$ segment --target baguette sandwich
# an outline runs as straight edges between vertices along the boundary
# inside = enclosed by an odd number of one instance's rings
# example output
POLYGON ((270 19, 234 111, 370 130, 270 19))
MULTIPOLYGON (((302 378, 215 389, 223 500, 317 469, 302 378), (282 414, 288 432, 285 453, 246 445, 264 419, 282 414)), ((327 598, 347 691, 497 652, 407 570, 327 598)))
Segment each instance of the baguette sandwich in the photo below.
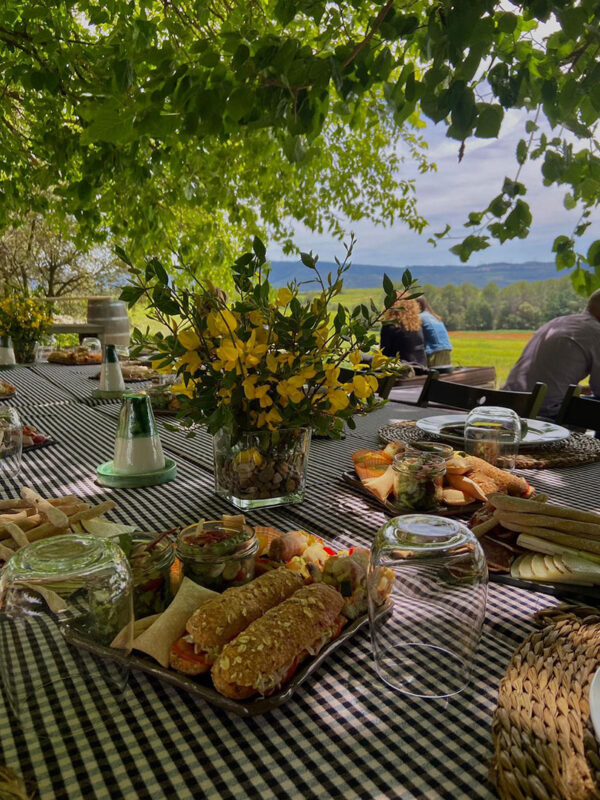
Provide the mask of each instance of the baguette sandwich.
POLYGON ((235 699, 244 699, 256 694, 266 695, 271 694, 286 683, 292 676, 298 664, 310 655, 316 655, 328 642, 337 637, 343 625, 343 618, 339 617, 343 606, 343 597, 333 587, 320 583, 303 587, 286 600, 265 613, 232 641, 225 646, 212 667, 212 677, 215 688, 223 695, 235 699))
POLYGON ((246 628, 251 623, 270 609, 288 598, 304 584, 301 576, 284 568, 280 568, 266 573, 247 584, 225 590, 222 594, 205 603, 193 613, 186 623, 187 635, 177 639, 171 647, 170 667, 190 675, 197 675, 208 672, 223 647, 246 628))

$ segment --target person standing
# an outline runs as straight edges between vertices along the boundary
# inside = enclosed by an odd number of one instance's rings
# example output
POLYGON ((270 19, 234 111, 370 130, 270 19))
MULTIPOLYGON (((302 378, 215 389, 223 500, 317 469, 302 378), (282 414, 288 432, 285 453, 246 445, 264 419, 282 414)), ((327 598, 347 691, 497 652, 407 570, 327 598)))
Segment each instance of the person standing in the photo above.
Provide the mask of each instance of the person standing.
POLYGON ((546 395, 539 415, 552 418, 556 416, 569 385, 579 383, 589 375, 591 392, 596 396, 600 396, 600 289, 590 295, 585 312, 558 317, 543 325, 533 336, 524 349, 519 359, 511 371, 503 389, 515 391, 531 391, 537 382, 544 382, 548 387, 546 395))
POLYGON ((382 319, 381 338, 381 349, 384 355, 391 357, 399 356, 403 361, 423 366, 427 366, 427 361, 421 320, 419 314, 419 306, 416 300, 403 299, 403 292, 398 291, 396 303, 386 311, 382 319))
POLYGON ((420 310, 420 317, 422 324, 427 361, 427 365, 430 367, 450 365, 452 346, 450 342, 447 330, 440 316, 436 314, 425 296, 421 295, 417 300, 420 310))

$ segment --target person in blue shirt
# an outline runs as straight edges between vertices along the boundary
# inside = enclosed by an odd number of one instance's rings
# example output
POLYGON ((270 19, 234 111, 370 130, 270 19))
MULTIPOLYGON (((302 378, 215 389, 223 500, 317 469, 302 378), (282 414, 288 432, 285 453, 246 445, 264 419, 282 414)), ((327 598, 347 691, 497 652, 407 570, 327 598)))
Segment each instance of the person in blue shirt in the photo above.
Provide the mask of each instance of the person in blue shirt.
POLYGON ((433 310, 430 304, 424 295, 417 298, 420 309, 420 315, 427 359, 427 365, 431 367, 447 365, 451 365, 451 352, 452 348, 446 328, 442 320, 433 310))

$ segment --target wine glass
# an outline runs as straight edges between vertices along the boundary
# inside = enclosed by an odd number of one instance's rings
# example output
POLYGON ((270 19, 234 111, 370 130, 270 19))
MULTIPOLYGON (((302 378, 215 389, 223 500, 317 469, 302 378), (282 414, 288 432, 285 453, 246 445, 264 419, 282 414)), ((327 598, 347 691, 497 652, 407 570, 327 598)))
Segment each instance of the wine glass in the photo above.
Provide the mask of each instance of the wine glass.
POLYGON ((480 406, 470 411, 466 419, 464 429, 464 441, 465 451, 469 454, 483 459, 492 465, 511 470, 515 468, 515 462, 522 436, 522 423, 517 413, 508 408, 492 406, 480 406))
POLYGON ((22 425, 17 410, 11 406, 5 406, 0 408, 0 472, 4 478, 15 478, 19 473, 21 469, 23 435, 22 434, 22 425))
POLYGON ((102 352, 102 345, 100 339, 93 337, 84 337, 81 343, 81 346, 86 348, 90 354, 98 354, 102 352))
POLYGON ((85 707, 87 701, 91 703, 90 694, 116 711, 128 678, 128 654, 131 648, 133 626, 132 583, 130 568, 125 555, 119 546, 108 539, 86 535, 68 534, 34 542, 15 552, 0 573, 0 676, 9 704, 25 730, 32 729, 47 731, 47 726, 57 715, 57 703, 65 716, 78 703, 85 707), (105 658, 107 652, 114 655, 114 660, 105 658))
POLYGON ((473 659, 479 639, 485 615, 488 575, 485 557, 477 539, 465 525, 453 519, 428 515, 414 514, 397 517, 387 521, 377 534, 372 547, 368 575, 369 613, 375 667, 380 678, 392 688, 409 695, 432 698, 444 698, 461 692, 470 680, 473 659), (380 606, 380 587, 392 581, 392 590, 387 606, 380 606))

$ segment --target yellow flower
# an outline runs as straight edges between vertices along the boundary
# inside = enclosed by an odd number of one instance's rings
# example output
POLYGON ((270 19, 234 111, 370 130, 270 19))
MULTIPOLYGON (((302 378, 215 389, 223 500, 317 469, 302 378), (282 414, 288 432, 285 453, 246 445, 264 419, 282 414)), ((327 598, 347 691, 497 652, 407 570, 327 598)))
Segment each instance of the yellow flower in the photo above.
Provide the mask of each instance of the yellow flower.
POLYGON ((272 405, 272 400, 268 394, 270 387, 268 384, 257 385, 258 376, 255 374, 244 379, 243 386, 246 397, 251 400, 258 399, 260 403, 261 408, 266 408, 272 405))
POLYGON ((279 289, 276 299, 276 306, 287 306, 292 299, 294 295, 290 289, 285 287, 279 289))
POLYGON ((329 402, 331 411, 336 412, 345 409, 349 404, 349 398, 346 392, 343 389, 339 388, 328 391, 327 398, 329 402))
POLYGON ((283 420, 283 419, 275 407, 273 407, 270 411, 266 412, 263 411, 259 412, 257 419, 257 427, 262 427, 266 425, 272 430, 276 428, 283 420))
POLYGON ((247 313, 247 318, 252 325, 256 327, 260 327, 266 324, 266 320, 263 314, 260 310, 254 310, 247 313))
POLYGON ((387 363, 388 359, 380 350, 375 350, 373 356, 372 363, 371 365, 372 369, 377 369, 382 366, 383 366, 387 363))
POLYGON ((334 364, 328 364, 324 366, 325 376, 325 382, 326 386, 330 387, 334 387, 337 383, 340 372, 340 368, 334 364))
POLYGON ((233 313, 227 309, 222 309, 217 311, 211 311, 207 317, 207 327, 211 337, 216 338, 223 336, 227 336, 237 330, 238 324, 237 320, 233 313))
POLYGON ((348 358, 352 365, 356 367, 361 362, 362 356, 360 351, 356 350, 350 353, 348 358))
POLYGON ((267 366, 270 372, 274 374, 277 372, 278 366, 278 361, 277 357, 273 352, 268 352, 266 358, 267 366))
POLYGON ((261 334, 258 333, 259 329, 254 329, 249 339, 245 342, 239 341, 240 357, 246 367, 254 367, 258 365, 267 351, 268 347, 266 343, 258 343, 257 340, 263 338, 262 334, 266 335, 267 331, 262 331, 261 334))
POLYGON ((178 362, 178 369, 183 368, 191 374, 195 374, 204 364, 204 362, 197 351, 193 350, 188 350, 178 362))
POLYGON ((190 380, 187 385, 183 382, 175 384, 171 388, 171 392, 176 395, 184 395, 192 399, 194 392, 194 383, 190 380))
POLYGON ((328 324, 323 324, 315 333, 315 339, 318 347, 321 348, 325 345, 329 336, 329 329, 328 324))
POLYGON ((239 373, 239 363, 240 351, 238 348, 238 343, 237 336, 234 341, 226 340, 216 350, 219 361, 212 362, 215 369, 222 369, 226 371, 230 371, 234 369, 239 373))
POLYGON ((277 390, 278 394, 289 399, 292 403, 301 403, 305 396, 301 389, 304 384, 304 377, 301 375, 297 375, 285 380, 280 381, 277 385, 277 390))
POLYGON ((190 328, 182 331, 178 334, 178 340, 187 351, 195 350, 199 347, 201 343, 197 333, 194 329, 190 328))
POLYGON ((309 380, 316 375, 316 369, 312 366, 305 366, 300 370, 299 374, 303 379, 304 381, 309 380))
POLYGON ((360 375, 354 375, 352 382, 352 389, 356 397, 360 399, 365 399, 372 395, 374 390, 364 376, 360 375))

